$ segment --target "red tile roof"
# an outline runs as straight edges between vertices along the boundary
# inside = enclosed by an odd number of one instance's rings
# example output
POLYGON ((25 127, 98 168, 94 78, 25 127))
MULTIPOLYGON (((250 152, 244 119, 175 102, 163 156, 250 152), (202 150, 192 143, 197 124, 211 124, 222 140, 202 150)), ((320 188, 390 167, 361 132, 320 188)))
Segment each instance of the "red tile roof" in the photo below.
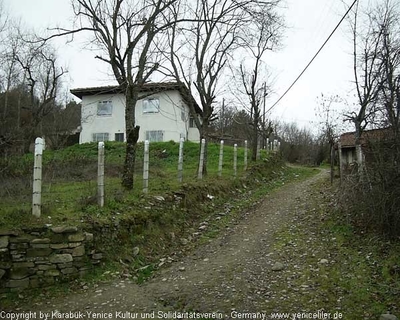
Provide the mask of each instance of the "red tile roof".
MULTIPOLYGON (((362 132, 361 137, 361 145, 365 145, 370 141, 375 141, 380 140, 384 138, 390 133, 390 128, 382 128, 380 129, 366 130, 362 132)), ((355 132, 348 132, 341 135, 340 138, 341 147, 344 148, 348 148, 355 147, 355 132)))

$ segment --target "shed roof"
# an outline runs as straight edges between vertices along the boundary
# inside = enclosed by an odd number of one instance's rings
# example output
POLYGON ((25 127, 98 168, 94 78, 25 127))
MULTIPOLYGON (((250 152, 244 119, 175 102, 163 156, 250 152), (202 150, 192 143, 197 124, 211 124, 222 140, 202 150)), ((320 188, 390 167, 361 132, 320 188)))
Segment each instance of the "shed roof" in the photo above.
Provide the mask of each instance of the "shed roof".
MULTIPOLYGON (((363 131, 361 135, 361 145, 365 146, 368 142, 372 141, 376 141, 384 139, 390 132, 390 128, 379 128, 381 129, 377 129, 367 130, 363 131)), ((340 138, 341 147, 344 148, 350 148, 355 147, 355 132, 346 132, 341 135, 340 138)))

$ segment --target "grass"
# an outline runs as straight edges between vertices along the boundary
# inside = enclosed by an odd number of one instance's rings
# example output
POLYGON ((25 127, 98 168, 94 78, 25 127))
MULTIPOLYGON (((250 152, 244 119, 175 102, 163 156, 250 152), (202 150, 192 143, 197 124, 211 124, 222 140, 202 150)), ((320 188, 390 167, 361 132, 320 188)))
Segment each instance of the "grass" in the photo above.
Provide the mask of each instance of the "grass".
POLYGON ((282 281, 273 288, 276 292, 287 291, 286 299, 281 299, 277 308, 290 311, 305 308, 309 310, 318 310, 323 309, 329 312, 341 312, 345 319, 378 319, 381 314, 389 311, 394 314, 400 314, 400 243, 385 239, 372 234, 363 233, 348 223, 348 219, 341 213, 340 208, 336 206, 336 200, 326 183, 315 187, 320 196, 313 196, 305 208, 306 212, 298 216, 296 222, 291 223, 292 227, 279 230, 279 239, 273 249, 288 261, 288 268, 284 276, 291 280, 282 281), (328 263, 321 263, 321 259, 327 259, 328 263))
MULTIPOLYGON (((89 213, 95 211, 102 215, 115 211, 125 211, 127 207, 137 206, 137 200, 143 197, 142 186, 143 143, 138 144, 136 164, 136 172, 134 190, 127 192, 120 187, 120 178, 124 160, 125 144, 108 141, 105 146, 106 159, 105 170, 105 187, 106 201, 104 209, 99 210, 96 204, 97 180, 97 145, 92 143, 72 146, 58 151, 45 151, 43 157, 43 179, 42 196, 43 214, 40 223, 56 223, 65 222, 66 217, 71 223, 82 221, 82 213, 89 213)), ((33 155, 29 154, 21 157, 1 159, 0 164, 7 169, 2 174, 3 178, 0 183, 0 223, 10 227, 17 227, 20 222, 24 224, 34 222, 30 220, 33 160, 33 155)), ((182 186, 177 179, 177 169, 179 144, 174 142, 150 143, 150 169, 149 196, 164 194, 168 191, 178 191, 182 186)), ((203 182, 212 182, 217 179, 230 181, 233 177, 233 147, 224 146, 224 154, 223 173, 222 177, 217 177, 219 149, 219 145, 209 143, 208 150, 208 175, 203 182)), ((195 143, 185 142, 184 150, 183 183, 196 183, 196 174, 198 159, 199 145, 195 143)), ((238 148, 238 173, 243 175, 244 163, 244 148, 238 148)))
MULTIPOLYGON (((141 193, 140 182, 136 180, 135 191, 127 192, 121 189, 118 177, 107 177, 107 200, 104 208, 99 208, 90 196, 94 182, 90 181, 83 182, 78 179, 72 183, 60 180, 54 181, 51 188, 59 194, 65 194, 63 199, 55 206, 50 206, 39 221, 65 224, 75 222, 89 228, 99 235, 96 239, 96 248, 104 253, 107 259, 101 267, 97 268, 84 279, 76 281, 71 290, 79 289, 84 284, 106 281, 124 274, 136 282, 141 283, 153 275, 154 271, 158 269, 161 258, 182 250, 180 239, 189 237, 197 228, 199 222, 211 215, 215 215, 217 210, 229 202, 232 207, 232 217, 238 216, 243 208, 250 206, 268 192, 275 190, 285 183, 306 177, 317 172, 312 169, 286 167, 276 155, 270 155, 257 164, 252 164, 245 173, 241 168, 240 177, 232 178, 233 168, 229 169, 233 161, 233 148, 225 146, 224 177, 217 177, 217 171, 209 170, 209 175, 202 181, 195 180, 198 145, 189 143, 184 147, 188 149, 185 155, 185 173, 186 181, 182 184, 177 183, 175 166, 177 159, 175 153, 178 149, 177 144, 171 142, 151 145, 153 163, 158 167, 153 174, 157 177, 146 195, 141 193), (136 256, 131 253, 134 247, 140 247, 140 253, 136 256), (164 196, 160 202, 153 196, 164 196), (66 204, 65 199, 72 203, 66 204), (157 157, 161 152, 163 157, 157 157), (164 150, 168 153, 166 157, 164 150)), ((92 145, 74 146, 70 151, 62 150, 63 157, 55 151, 52 162, 60 161, 65 164, 74 159, 73 155, 93 161, 97 158, 92 145)), ((9 226, 32 225, 39 222, 26 212, 14 210, 12 215, 2 215, 0 219, 9 226)), ((121 160, 119 155, 123 150, 120 144, 108 144, 106 151, 109 163, 114 165, 121 160)), ((46 291, 49 295, 62 296, 71 284, 58 284, 46 291)), ((212 153, 220 150, 218 145, 209 145, 209 168, 217 165, 218 161, 212 153)), ((215 226, 212 235, 209 231, 205 238, 217 236, 221 226, 215 226)), ((13 305, 13 297, 1 300, 6 305, 13 305)), ((239 156, 243 156, 243 150, 238 151, 239 156)), ((228 218, 220 223, 229 223, 228 218)), ((83 167, 83 175, 87 174, 83 167)))

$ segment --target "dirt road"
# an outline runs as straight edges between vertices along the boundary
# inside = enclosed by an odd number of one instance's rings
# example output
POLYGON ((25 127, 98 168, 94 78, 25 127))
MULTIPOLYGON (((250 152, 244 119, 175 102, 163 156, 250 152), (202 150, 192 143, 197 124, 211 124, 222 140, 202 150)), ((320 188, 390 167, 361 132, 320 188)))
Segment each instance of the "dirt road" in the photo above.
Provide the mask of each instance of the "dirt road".
MULTIPOLYGON (((302 293, 286 284, 292 275, 287 273, 288 265, 295 263, 278 250, 276 244, 282 230, 290 229, 295 221, 292 217, 301 217, 302 212, 310 209, 307 202, 311 196, 318 197, 319 193, 314 186, 328 175, 325 170, 313 177, 304 181, 287 185, 265 197, 261 204, 245 214, 239 223, 231 225, 216 238, 192 251, 189 255, 158 271, 152 279, 140 285, 121 279, 80 293, 72 294, 64 298, 41 302, 33 306, 20 306, 21 310, 39 312, 52 318, 110 318, 114 319, 145 318, 163 318, 168 316, 167 312, 195 312, 205 313, 218 312, 228 318, 261 318, 270 319, 270 312, 285 312, 289 310, 279 310, 279 301, 291 297, 302 293)), ((201 316, 193 313, 190 316, 201 316)), ((294 308, 293 312, 300 311, 294 308)), ((292 306, 297 308, 302 306, 292 306)))

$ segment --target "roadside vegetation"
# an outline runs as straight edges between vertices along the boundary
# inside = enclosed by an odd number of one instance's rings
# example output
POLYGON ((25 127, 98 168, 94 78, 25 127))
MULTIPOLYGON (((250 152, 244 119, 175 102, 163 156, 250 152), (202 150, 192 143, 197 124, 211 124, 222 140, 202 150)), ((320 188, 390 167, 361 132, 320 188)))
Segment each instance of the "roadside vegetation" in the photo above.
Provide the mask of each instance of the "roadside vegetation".
POLYGON ((400 311, 400 243, 396 240, 381 236, 351 223, 351 216, 345 212, 341 206, 338 185, 330 186, 327 180, 314 186, 314 193, 307 195, 304 202, 299 201, 299 209, 292 217, 288 227, 283 228, 273 247, 279 256, 287 262, 287 270, 278 276, 271 290, 276 293, 280 299, 271 299, 270 304, 271 308, 275 307, 281 310, 295 310, 305 306, 309 310, 322 310, 333 314, 337 312, 342 313, 344 319, 378 319, 381 314, 388 313, 398 315, 400 311))
MULTIPOLYGON (((122 163, 123 143, 106 143, 106 203, 104 208, 99 208, 93 199, 96 189, 95 181, 86 180, 96 176, 97 144, 78 145, 58 151, 45 151, 44 167, 60 168, 52 175, 53 179, 44 183, 54 188, 61 186, 66 192, 64 200, 59 194, 59 202, 48 202, 46 212, 39 220, 31 216, 29 205, 15 199, 12 206, 4 206, 5 197, 2 198, 2 213, 0 217, 2 227, 18 228, 30 225, 49 223, 56 224, 74 224, 98 234, 95 246, 102 250, 106 259, 105 263, 85 278, 69 285, 72 290, 86 288, 99 282, 121 277, 140 283, 151 277, 154 271, 176 260, 197 245, 201 244, 218 235, 221 230, 234 221, 239 221, 244 211, 255 205, 268 193, 273 192, 285 184, 304 179, 316 173, 317 169, 298 167, 287 167, 277 153, 263 154, 263 160, 256 163, 250 163, 247 171, 243 171, 243 162, 238 160, 238 178, 233 178, 233 148, 228 146, 224 147, 224 165, 222 178, 217 176, 219 145, 209 144, 209 171, 207 177, 200 181, 196 179, 196 161, 199 147, 196 143, 185 143, 184 168, 184 184, 178 183, 176 166, 179 144, 171 142, 150 144, 150 187, 148 195, 142 194, 139 162, 135 191, 122 191, 117 174, 118 168, 122 163), (207 229, 203 231, 199 227, 207 223, 207 229), (86 195, 81 193, 84 187, 88 188, 86 195), (65 181, 67 177, 72 177, 70 181, 65 181), (71 169, 76 175, 70 175, 71 169), (68 205, 59 205, 68 201, 68 205), (76 163, 80 160, 81 166, 76 163)), ((28 178, 31 173, 32 154, 9 161, 8 175, 28 178)), ((52 294, 65 293, 66 287, 61 286, 43 291, 52 294)), ((15 295, 8 295, 4 303, 12 304, 15 295)), ((238 158, 243 160, 243 149, 238 149, 238 158)), ((18 199, 18 193, 13 193, 10 198, 18 199)))

